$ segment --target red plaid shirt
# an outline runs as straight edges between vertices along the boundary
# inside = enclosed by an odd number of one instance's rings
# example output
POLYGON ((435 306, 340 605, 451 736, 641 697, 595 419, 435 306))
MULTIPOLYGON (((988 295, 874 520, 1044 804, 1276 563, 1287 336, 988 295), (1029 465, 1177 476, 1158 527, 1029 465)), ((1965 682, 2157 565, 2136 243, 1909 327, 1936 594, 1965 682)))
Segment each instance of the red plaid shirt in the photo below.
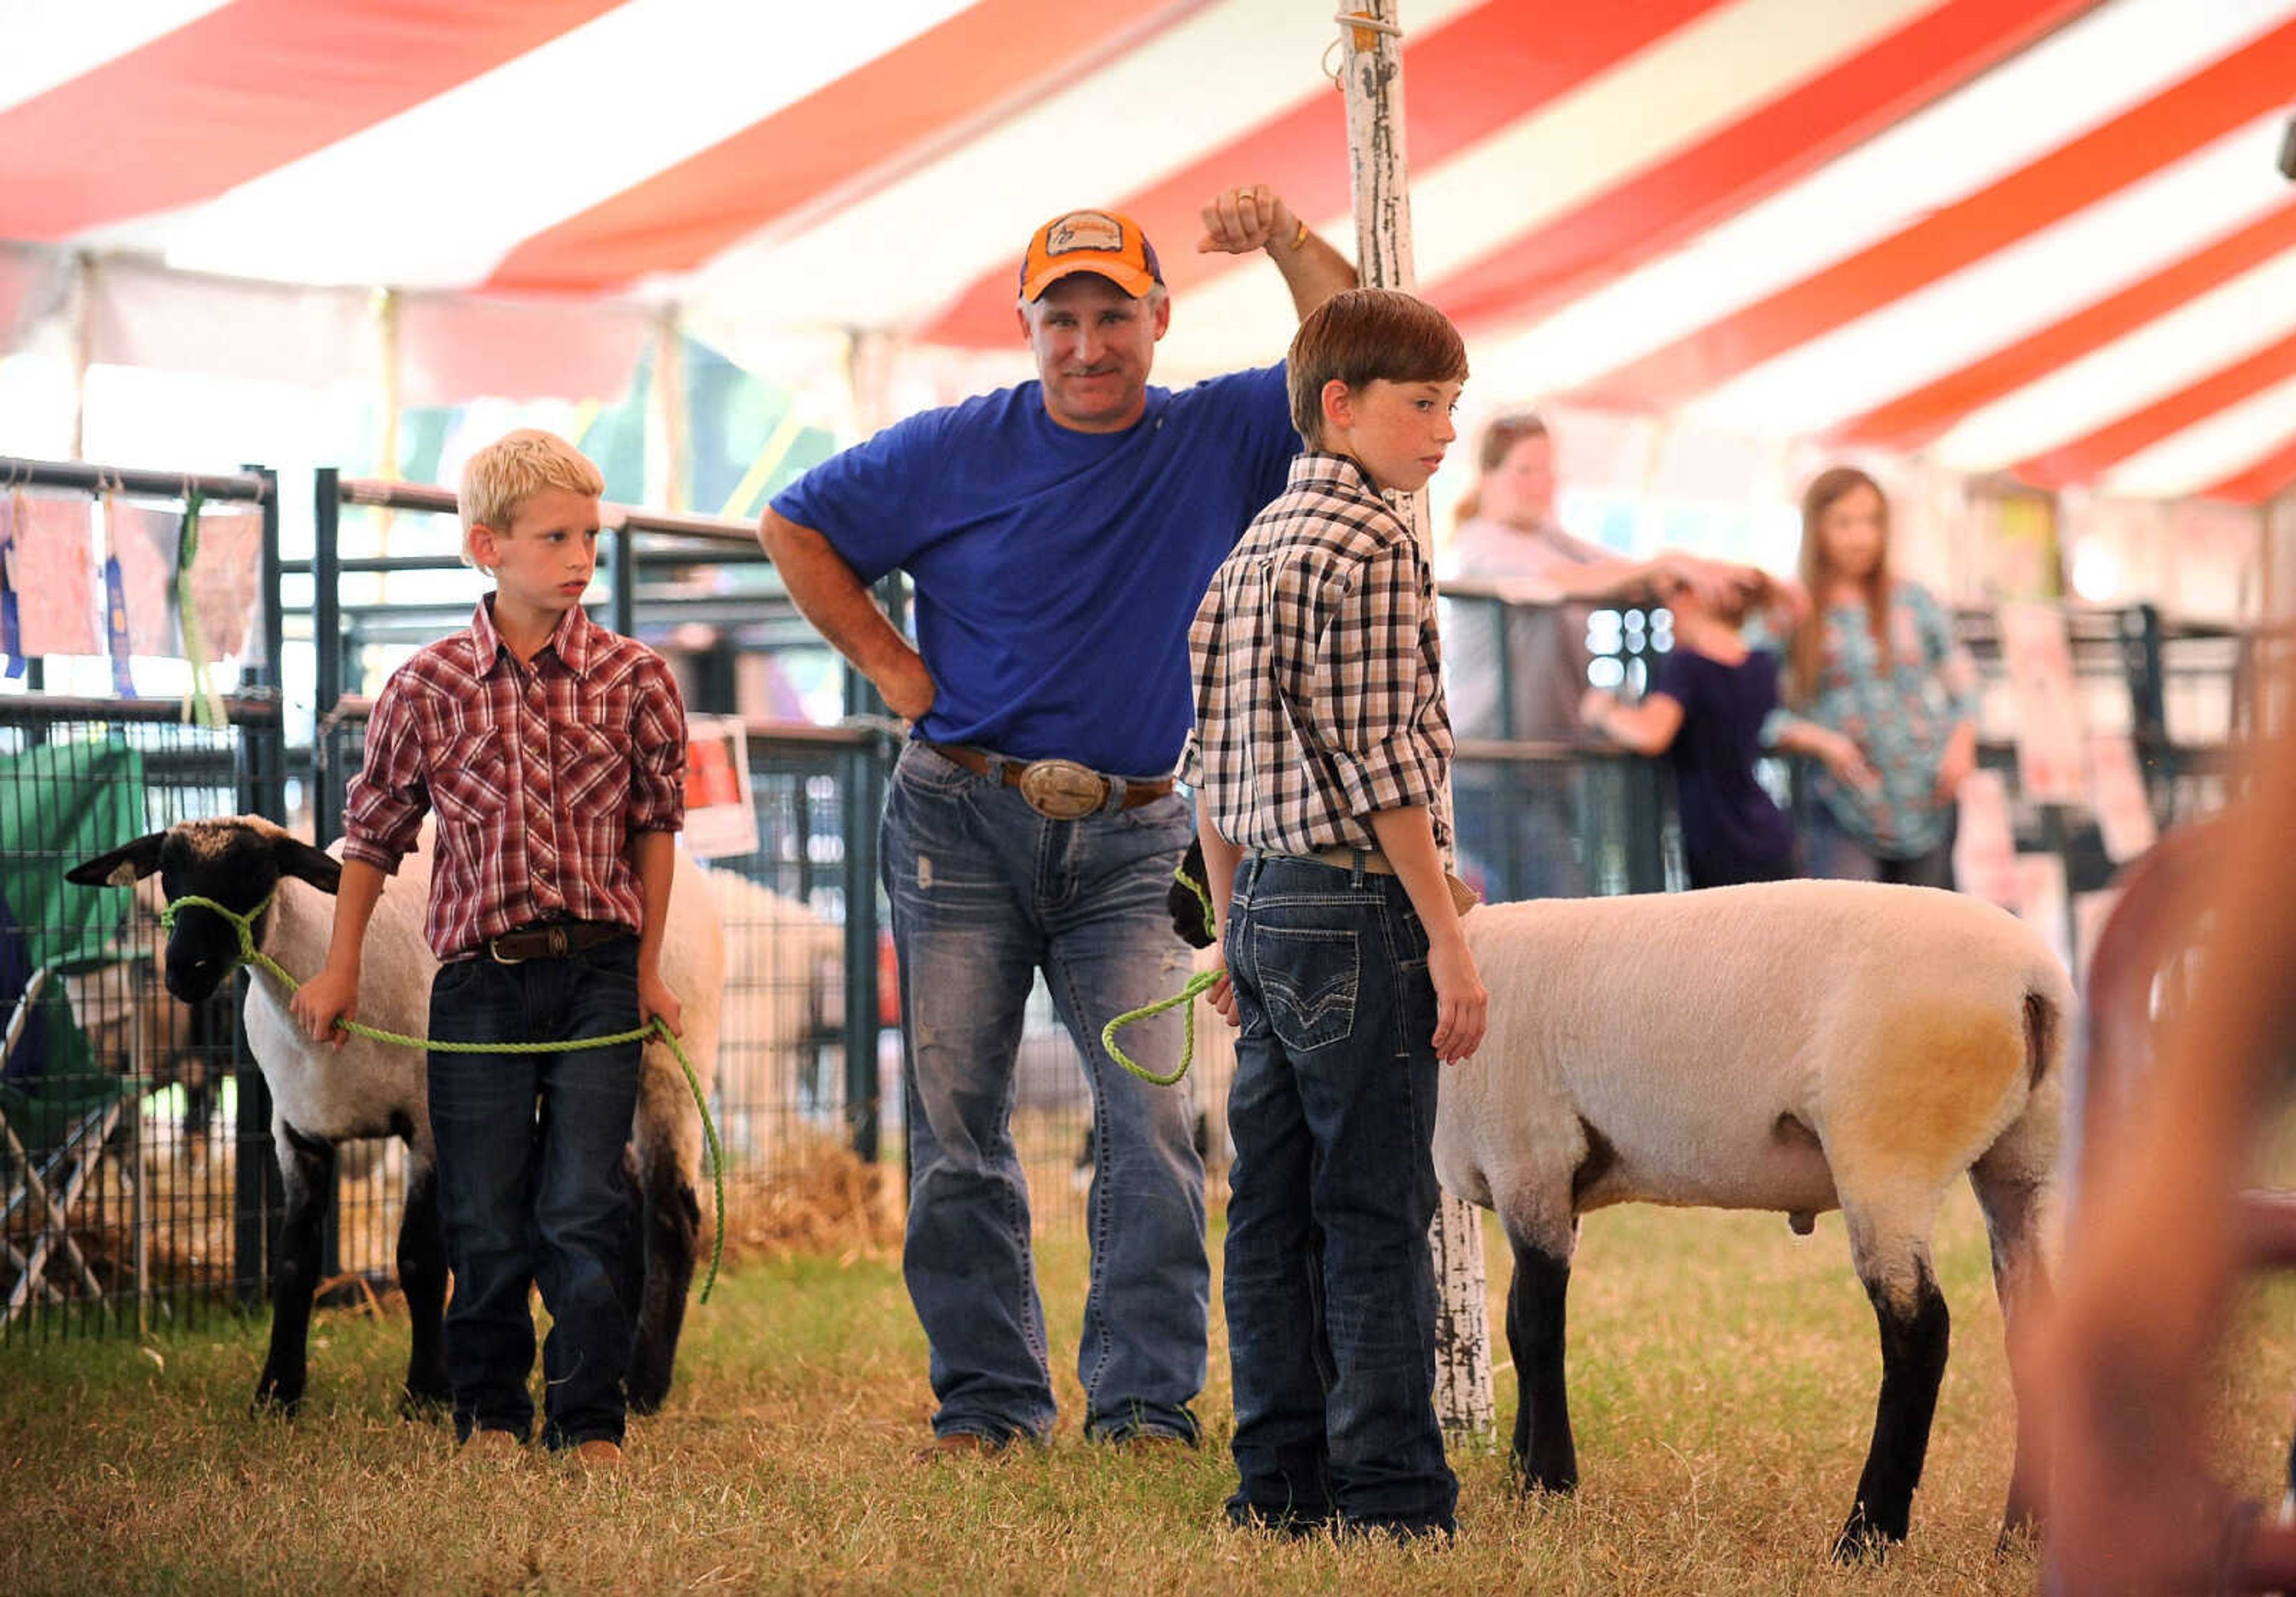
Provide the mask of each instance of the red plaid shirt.
POLYGON ((553 917, 605 921, 642 929, 644 897, 625 850, 635 833, 682 829, 686 739, 683 707, 667 664, 649 648, 593 624, 578 608, 569 611, 529 665, 521 665, 494 628, 491 594, 479 604, 471 627, 424 648, 390 677, 368 723, 364 770, 348 784, 343 855, 391 873, 415 846, 424 812, 435 808, 439 818, 426 937, 441 961, 475 954, 486 939, 528 923, 553 917))

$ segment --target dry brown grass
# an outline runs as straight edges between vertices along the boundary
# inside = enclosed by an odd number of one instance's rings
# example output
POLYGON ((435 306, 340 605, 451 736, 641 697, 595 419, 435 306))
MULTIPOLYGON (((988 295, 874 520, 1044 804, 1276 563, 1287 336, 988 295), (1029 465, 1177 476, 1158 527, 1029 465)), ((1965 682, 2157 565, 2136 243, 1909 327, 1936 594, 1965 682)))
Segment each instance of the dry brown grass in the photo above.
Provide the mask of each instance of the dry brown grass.
MULTIPOLYGON (((845 1145, 824 1137, 796 1142, 785 1154, 786 1164, 772 1171, 738 1170, 727 1174, 725 1262, 727 1266, 755 1259, 785 1260, 800 1254, 847 1260, 897 1254, 903 1234, 899 1165, 863 1162, 845 1145)), ((706 1257, 712 1241, 706 1233, 700 1241, 706 1257)))
MULTIPOLYGON (((439 1429, 400 1422, 390 1407, 406 1339, 403 1318, 324 1313, 315 1333, 313 1391, 299 1422, 250 1421, 243 1407, 260 1355, 259 1330, 173 1337, 149 1346, 56 1344, 11 1351, 0 1396, 0 1592, 595 1592, 716 1589, 778 1593, 1361 1593, 1375 1597, 1503 1590, 1570 1593, 2030 1593, 2036 1578, 2030 1553, 1993 1553, 2012 1426, 2000 1335, 1974 1204, 1957 1193, 1940 1228, 1939 1272, 1957 1323, 1912 1541, 1882 1569, 1836 1570, 1824 1560, 1862 1459, 1878 1371, 1871 1313, 1849 1271, 1839 1219, 1797 1241, 1778 1217, 1627 1209, 1590 1218, 1573 1289, 1571 1385, 1585 1484, 1573 1500, 1524 1503, 1509 1489, 1503 1456, 1488 1446, 1457 1448, 1463 1534, 1447 1551, 1281 1544, 1221 1528, 1227 1384, 1218 1319, 1204 1413, 1216 1441, 1200 1453, 1120 1458, 1078 1439, 1073 1373, 1058 1372, 1065 1419, 1049 1450, 998 1465, 911 1466, 931 1406, 922 1345, 890 1250, 873 1226, 791 1252, 816 1205, 790 1199, 791 1233, 775 1232, 750 1201, 761 1236, 693 1315, 669 1409, 635 1428, 627 1470, 591 1479, 538 1458, 490 1470, 462 1464, 439 1429)), ((2296 1372, 2286 1329, 2296 1294, 2278 1287, 2251 1306, 2227 1380, 2221 1457, 2245 1490, 2269 1490, 2296 1372)), ((1040 1243, 1057 1366, 1073 1364, 1086 1259, 1073 1229, 1040 1243)), ((1505 1249, 1493 1248, 1494 1293, 1504 1292, 1505 1249)), ((1503 1420, 1513 1407, 1512 1376, 1501 1374, 1503 1420)))

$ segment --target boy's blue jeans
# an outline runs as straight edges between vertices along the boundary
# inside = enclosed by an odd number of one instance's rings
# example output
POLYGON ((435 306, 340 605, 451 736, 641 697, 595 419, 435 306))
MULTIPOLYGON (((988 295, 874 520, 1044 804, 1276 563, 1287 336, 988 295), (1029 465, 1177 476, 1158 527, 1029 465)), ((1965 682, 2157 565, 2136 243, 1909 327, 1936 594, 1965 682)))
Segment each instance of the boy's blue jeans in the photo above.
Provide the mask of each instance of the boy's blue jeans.
POLYGON ((1407 1533, 1451 1530, 1457 1490, 1432 1405, 1436 1304, 1428 1234, 1439 1196, 1431 1152, 1439 1069, 1431 1046, 1436 1014, 1425 933, 1398 879, 1288 856, 1245 856, 1239 868, 1228 922, 1226 954, 1242 1018, 1228 1110, 1234 1145, 1224 1290, 1234 1377, 1238 1488, 1227 1505, 1230 1518, 1296 1530, 1331 1522, 1407 1533))
MULTIPOLYGON (((1039 969, 1078 1048, 1095 1102, 1095 1173, 1088 1202, 1090 1277, 1077 1370, 1086 1396, 1086 1435, 1109 1439, 1144 1430, 1196 1439, 1191 1404, 1204 1379, 1209 1292, 1202 1172, 1187 1093, 1141 1082, 1107 1059, 1099 1035, 1109 1019, 1179 990, 1190 964, 1164 906, 1173 872, 1193 831, 1187 806, 1173 796, 1069 822, 1044 818, 1014 790, 912 743, 891 779, 881 836, 903 1001, 911 1191, 903 1274, 930 1344, 936 1434, 972 1433, 998 1442, 1047 1434, 1055 1418, 1043 1312, 1033 1272, 1029 1192, 1010 1126, 1024 1007, 1039 969)), ((1181 1020, 1176 1011, 1127 1029, 1127 1053, 1167 1069, 1178 1054, 1181 1020)))
MULTIPOLYGON (((559 1449, 593 1439, 622 1440, 626 1412, 625 1378, 632 1339, 636 1203, 623 1166, 637 1093, 642 1044, 551 1053, 429 1053, 430 1112, 438 1151, 439 1205, 454 1286, 446 1320, 446 1355, 459 1437, 481 1428, 529 1436, 535 1413, 528 1383, 536 1349, 528 1289, 537 1283, 554 1322, 544 1349, 545 1443, 559 1449)), ((441 966, 433 980, 429 1024, 433 1040, 483 1043, 563 1041, 631 1030, 638 1025, 635 935, 564 958, 502 964, 484 954, 441 966)))

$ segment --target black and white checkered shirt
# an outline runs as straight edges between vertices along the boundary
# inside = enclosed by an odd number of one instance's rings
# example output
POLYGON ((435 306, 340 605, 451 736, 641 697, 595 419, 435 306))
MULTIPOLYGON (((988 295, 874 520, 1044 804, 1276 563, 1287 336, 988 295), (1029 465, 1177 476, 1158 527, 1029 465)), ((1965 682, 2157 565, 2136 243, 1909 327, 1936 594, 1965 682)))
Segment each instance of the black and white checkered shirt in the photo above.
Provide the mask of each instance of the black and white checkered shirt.
POLYGON ((1430 808, 1437 846, 1447 857, 1451 845, 1447 776, 1454 744, 1441 684, 1435 598, 1430 569, 1407 523, 1384 500, 1361 466, 1343 456, 1308 453, 1292 461, 1286 491, 1260 512, 1216 573, 1190 633, 1196 721, 1181 770, 1223 837, 1247 849, 1308 855, 1330 847, 1377 848, 1367 817, 1379 811, 1420 806, 1430 808))

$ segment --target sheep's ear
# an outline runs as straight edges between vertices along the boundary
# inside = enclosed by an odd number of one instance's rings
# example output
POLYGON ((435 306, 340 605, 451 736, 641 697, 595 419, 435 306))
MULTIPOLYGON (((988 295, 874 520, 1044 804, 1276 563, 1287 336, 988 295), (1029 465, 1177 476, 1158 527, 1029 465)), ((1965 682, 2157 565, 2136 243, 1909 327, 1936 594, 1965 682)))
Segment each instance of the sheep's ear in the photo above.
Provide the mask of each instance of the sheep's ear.
POLYGON ((137 839, 116 849, 73 866, 66 873, 66 880, 82 886, 128 886, 159 870, 165 832, 155 832, 137 839))
POLYGON ((1200 840, 1191 841, 1175 880, 1168 890, 1168 912, 1181 939, 1193 948, 1208 947, 1214 938, 1204 905, 1196 889, 1206 883, 1207 872, 1200 840))
POLYGON ((274 840, 273 848, 275 862, 282 874, 299 878, 328 894, 338 892, 341 868, 338 860, 299 839, 284 837, 274 840))

